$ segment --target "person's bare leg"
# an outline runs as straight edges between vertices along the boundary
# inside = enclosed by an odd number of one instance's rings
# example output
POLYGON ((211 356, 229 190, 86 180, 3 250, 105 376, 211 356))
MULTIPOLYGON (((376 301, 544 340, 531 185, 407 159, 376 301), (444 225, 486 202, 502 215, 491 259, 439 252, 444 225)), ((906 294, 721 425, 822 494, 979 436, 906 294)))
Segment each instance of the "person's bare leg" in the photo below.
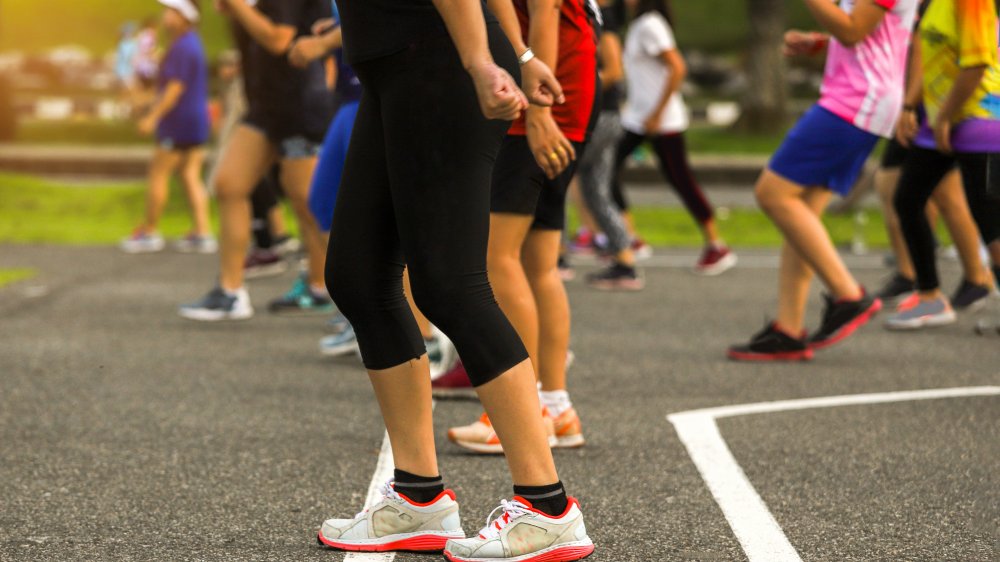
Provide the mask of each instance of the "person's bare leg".
POLYGON ((181 179, 185 189, 192 216, 192 221, 194 233, 200 236, 206 236, 210 234, 208 196, 202 176, 205 157, 205 150, 201 148, 187 150, 181 173, 181 179))
POLYGON ((941 216, 948 228, 962 264, 965 280, 978 285, 989 285, 990 275, 980 256, 980 234, 972 216, 965 194, 960 173, 957 169, 947 175, 937 187, 931 196, 937 207, 941 216))
POLYGON ((419 328, 422 336, 425 340, 429 340, 432 336, 431 323, 423 314, 416 305, 415 301, 412 294, 408 269, 404 269, 403 280, 404 293, 419 328))
POLYGON ((318 290, 325 286, 325 267, 326 253, 324 240, 317 223, 308 206, 308 196, 317 159, 313 158, 287 159, 282 160, 280 177, 282 187, 295 213, 299 224, 300 236, 304 244, 308 260, 308 279, 310 286, 318 290))
POLYGON ((764 171, 755 191, 760 206, 782 232, 785 239, 820 277, 832 295, 837 299, 857 299, 862 295, 860 286, 845 266, 819 217, 805 198, 806 191, 823 192, 817 189, 808 190, 785 179, 769 170, 764 171))
POLYGON ((515 485, 528 486, 539 486, 553 484, 559 481, 541 412, 541 406, 537 391, 535 374, 529 361, 524 361, 499 377, 477 388, 477 393, 503 446, 505 456, 515 485))
POLYGON ((271 229, 271 234, 273 238, 283 237, 288 235, 288 228, 286 222, 283 205, 280 202, 268 211, 268 219, 271 229))
POLYGON ((524 245, 521 260, 536 304, 538 323, 538 377, 544 391, 566 390, 566 362, 570 337, 570 307, 564 284, 559 275, 557 264, 561 232, 553 230, 531 230, 524 245))
POLYGON ((500 213, 490 213, 490 229, 487 256, 487 272, 498 303, 524 344, 531 358, 535 371, 538 363, 538 315, 537 306, 521 261, 522 247, 528 235, 533 218, 529 216, 500 213))
POLYGON ((585 200, 580 191, 579 181, 575 176, 571 181, 568 190, 568 194, 569 198, 577 212, 580 224, 592 233, 599 233, 600 229, 596 221, 590 211, 585 200))
MULTIPOLYGON (((779 274, 778 309, 776 319, 778 327, 796 339, 802 336, 810 285, 814 272, 793 246, 786 241, 782 246, 779 274)), ((820 216, 831 198, 830 191, 815 189, 806 191, 805 202, 813 213, 820 216)))
POLYGON ((182 156, 178 151, 166 150, 156 147, 148 171, 148 179, 145 217, 142 229, 146 232, 153 232, 157 230, 169 195, 169 184, 170 178, 181 162, 182 156))
POLYGON ((433 426, 430 376, 427 355, 389 369, 369 372, 369 376, 378 401, 389 437, 396 468, 420 476, 432 477, 439 476, 433 426))
POLYGON ((220 284, 224 290, 235 291, 243 286, 243 266, 250 239, 251 217, 250 193, 270 167, 275 156, 273 147, 259 130, 243 125, 236 128, 224 150, 216 179, 216 194, 219 208, 220 226, 220 284))
POLYGON ((893 202, 901 173, 901 168, 889 168, 876 171, 874 179, 875 189, 878 195, 891 250, 896 259, 896 268, 898 273, 904 277, 913 280, 916 275, 901 228, 899 218, 895 210, 893 202))
POLYGON ((704 240, 706 244, 714 244, 721 241, 721 237, 718 231, 717 225, 714 219, 709 219, 709 220, 701 224, 700 227, 704 240))

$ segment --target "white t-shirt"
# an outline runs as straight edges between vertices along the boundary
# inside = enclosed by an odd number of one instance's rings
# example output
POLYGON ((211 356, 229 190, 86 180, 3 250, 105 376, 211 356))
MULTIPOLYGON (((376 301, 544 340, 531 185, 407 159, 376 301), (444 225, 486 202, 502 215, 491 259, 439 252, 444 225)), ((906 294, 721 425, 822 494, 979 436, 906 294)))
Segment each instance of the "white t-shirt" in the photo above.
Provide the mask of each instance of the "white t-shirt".
MULTIPOLYGON (((662 60, 662 53, 676 49, 676 41, 667 20, 659 13, 651 11, 634 20, 630 26, 626 37, 624 51, 624 65, 627 89, 627 101, 622 114, 622 124, 627 131, 644 134, 644 123, 656 108, 667 85, 670 69, 662 60)), ((674 92, 662 114, 659 130, 647 133, 675 133, 685 131, 689 125, 688 109, 680 92, 674 92)))

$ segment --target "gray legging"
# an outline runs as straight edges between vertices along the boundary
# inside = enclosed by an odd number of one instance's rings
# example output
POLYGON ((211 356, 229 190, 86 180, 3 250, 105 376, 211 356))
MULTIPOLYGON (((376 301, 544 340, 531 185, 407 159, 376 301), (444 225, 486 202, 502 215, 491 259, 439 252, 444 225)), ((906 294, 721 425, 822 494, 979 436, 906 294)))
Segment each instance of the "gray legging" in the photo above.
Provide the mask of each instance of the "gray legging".
POLYGON ((612 200, 611 187, 614 180, 616 148, 624 133, 618 110, 605 110, 600 113, 596 125, 578 165, 578 174, 582 194, 587 206, 598 226, 608 238, 610 252, 617 253, 629 247, 631 241, 620 210, 612 200))

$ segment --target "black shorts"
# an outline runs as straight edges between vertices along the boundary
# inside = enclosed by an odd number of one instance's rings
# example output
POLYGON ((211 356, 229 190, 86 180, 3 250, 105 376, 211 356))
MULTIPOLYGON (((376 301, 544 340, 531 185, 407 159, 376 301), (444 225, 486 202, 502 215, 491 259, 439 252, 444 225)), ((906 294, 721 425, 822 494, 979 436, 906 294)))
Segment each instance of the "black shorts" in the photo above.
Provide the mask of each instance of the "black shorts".
POLYGON ((883 169, 896 169, 902 167, 906 159, 909 149, 900 144, 895 138, 891 138, 887 142, 882 158, 880 167, 883 169))
MULTIPOLYGON (((566 216, 566 197, 569 184, 576 171, 577 160, 572 161, 567 169, 554 180, 549 180, 532 154, 525 136, 508 135, 504 140, 493 170, 491 196, 491 213, 503 213, 534 216, 533 230, 564 230, 566 216)), ((584 143, 572 142, 578 156, 583 153, 584 143)))
POLYGON ((242 119, 243 124, 255 129, 262 133, 277 149, 280 158, 291 160, 316 157, 320 153, 325 133, 307 132, 297 131, 290 128, 276 125, 261 113, 250 111, 242 119))

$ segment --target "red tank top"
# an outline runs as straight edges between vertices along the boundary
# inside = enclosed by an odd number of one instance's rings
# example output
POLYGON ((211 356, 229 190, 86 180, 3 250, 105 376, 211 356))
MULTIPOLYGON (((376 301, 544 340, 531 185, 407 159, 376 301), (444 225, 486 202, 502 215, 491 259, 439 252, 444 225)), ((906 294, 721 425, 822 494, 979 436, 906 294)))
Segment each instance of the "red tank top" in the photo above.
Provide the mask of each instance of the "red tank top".
MULTIPOLYGON (((567 139, 576 142, 584 142, 593 109, 597 83, 597 50, 596 35, 590 15, 585 5, 588 0, 562 0, 560 11, 557 66, 555 74, 563 89, 566 100, 564 104, 554 106, 551 111, 555 121, 567 139)), ((529 23, 527 0, 513 0, 525 42, 528 41, 529 23)), ((523 114, 510 128, 509 134, 522 136, 526 134, 523 114)))

